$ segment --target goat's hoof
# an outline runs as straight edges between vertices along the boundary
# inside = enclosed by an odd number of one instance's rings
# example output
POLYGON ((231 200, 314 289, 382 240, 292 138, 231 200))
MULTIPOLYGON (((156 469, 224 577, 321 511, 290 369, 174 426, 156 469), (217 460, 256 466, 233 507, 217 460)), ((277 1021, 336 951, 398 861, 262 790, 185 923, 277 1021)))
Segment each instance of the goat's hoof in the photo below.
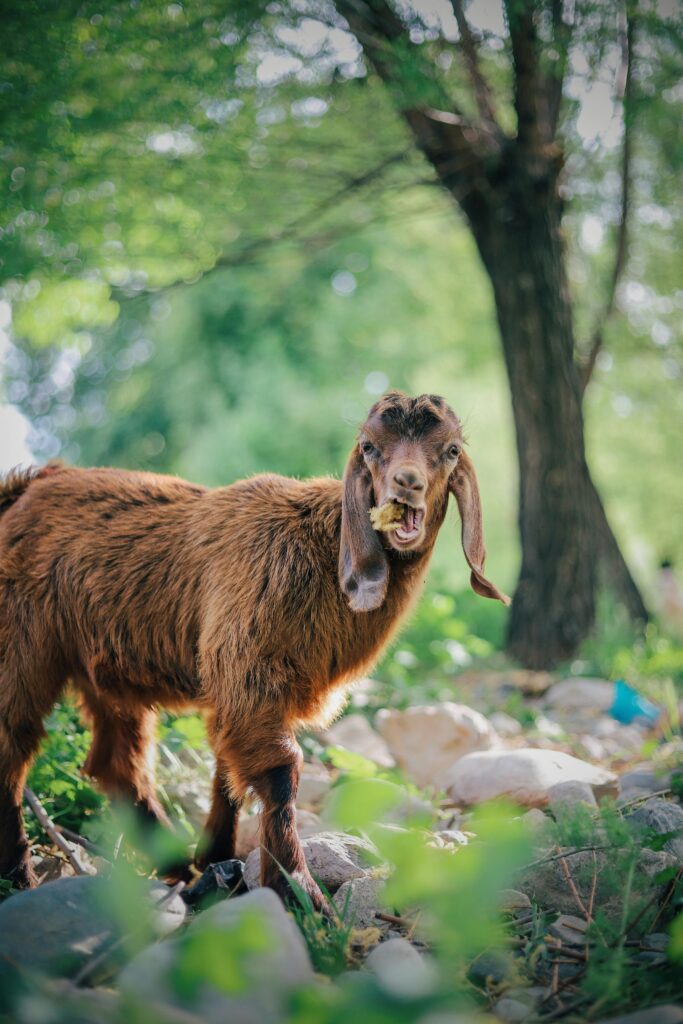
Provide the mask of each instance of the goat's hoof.
POLYGON ((338 916, 336 910, 324 895, 315 881, 308 873, 294 872, 291 877, 298 889, 294 890, 288 883, 279 881, 274 887, 287 905, 294 908, 301 906, 301 901, 298 894, 301 889, 311 902, 314 910, 329 919, 338 916))

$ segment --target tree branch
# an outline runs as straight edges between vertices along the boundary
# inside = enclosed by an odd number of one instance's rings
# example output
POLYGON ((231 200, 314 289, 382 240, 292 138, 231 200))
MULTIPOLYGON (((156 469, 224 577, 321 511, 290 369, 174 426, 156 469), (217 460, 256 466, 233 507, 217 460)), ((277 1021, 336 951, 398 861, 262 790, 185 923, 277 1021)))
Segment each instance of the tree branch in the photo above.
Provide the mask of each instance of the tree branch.
POLYGON ((57 829, 40 801, 29 787, 24 786, 24 798, 43 829, 52 841, 68 859, 77 875, 88 875, 75 852, 57 829))
POLYGON ((621 188, 620 217, 617 232, 614 261, 605 304, 597 320, 591 338, 591 343, 580 373, 582 390, 586 389, 594 370, 598 356, 604 345, 605 329, 615 310, 617 288, 626 263, 628 244, 628 233, 631 209, 632 189, 631 163, 632 159, 632 110, 634 86, 633 79, 633 54, 635 34, 635 19, 627 11, 625 27, 621 34, 622 62, 617 84, 619 91, 623 91, 623 135, 621 159, 621 188))
POLYGON ((534 6, 531 0, 504 0, 509 27, 514 69, 514 103, 517 116, 517 135, 520 145, 534 154, 540 154, 544 141, 550 141, 549 124, 543 124, 545 118, 542 112, 541 99, 543 92, 541 85, 538 61, 538 40, 533 14, 534 6))
MULTIPOLYGON (((336 207, 350 195, 378 179, 391 167, 401 162, 414 151, 412 146, 387 157, 377 165, 362 174, 350 179, 334 192, 312 208, 303 212, 277 231, 255 238, 236 249, 219 256, 213 265, 199 275, 202 279, 217 270, 241 265, 277 244, 298 238, 300 230, 330 210, 336 207)), ((132 299, 144 294, 165 292, 188 283, 179 280, 153 288, 142 288, 130 289, 123 285, 110 287, 111 296, 117 301, 132 299)))
MULTIPOLYGON (((415 87, 406 89, 405 66, 401 59, 401 48, 411 45, 404 25, 385 0, 335 0, 337 11, 344 17, 363 48, 366 57, 379 76, 396 96, 397 105, 410 128, 418 146, 435 169, 442 183, 458 198, 465 196, 483 182, 482 157, 500 152, 499 133, 493 132, 489 121, 473 125, 442 91, 442 104, 450 109, 437 109, 437 105, 426 101, 427 88, 421 90, 423 95, 417 99, 415 87)), ((427 67, 417 52, 411 55, 411 82, 417 69, 419 82, 434 84, 427 67)))
POLYGON ((499 130, 495 112, 491 90, 481 71, 476 40, 465 15, 462 0, 451 0, 451 4, 457 22, 461 40, 462 51, 465 59, 480 117, 494 128, 499 130))
POLYGON ((564 19, 564 0, 551 0, 551 10, 553 30, 553 38, 558 57, 552 74, 546 76, 547 80, 546 92, 547 98, 549 127, 551 138, 555 137, 558 126, 564 80, 568 59, 569 49, 573 28, 573 23, 564 19))

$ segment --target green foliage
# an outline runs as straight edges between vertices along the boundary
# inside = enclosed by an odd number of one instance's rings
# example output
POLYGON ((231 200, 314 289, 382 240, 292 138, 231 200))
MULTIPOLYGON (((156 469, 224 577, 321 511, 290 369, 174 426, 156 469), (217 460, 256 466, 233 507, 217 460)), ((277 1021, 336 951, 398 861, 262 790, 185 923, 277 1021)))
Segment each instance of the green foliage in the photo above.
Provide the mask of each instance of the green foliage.
POLYGON ((594 673, 610 679, 623 678, 632 685, 645 686, 671 679, 679 688, 683 688, 683 644, 676 638, 668 634, 655 622, 649 623, 643 632, 636 632, 620 608, 616 607, 608 595, 603 595, 599 607, 598 619, 593 636, 586 643, 581 653, 582 668, 588 673, 594 673))
MULTIPOLYGON (((28 782, 52 818, 59 824, 78 832, 84 831, 89 834, 92 821, 101 813, 106 803, 105 799, 81 773, 92 739, 90 732, 83 724, 76 708, 72 703, 64 702, 56 705, 45 722, 46 733, 38 756, 32 767, 28 782)), ((32 835, 36 838, 41 834, 40 827, 29 814, 27 818, 32 835)))
POLYGON ((505 614, 503 606, 496 602, 482 600, 469 591, 456 591, 436 586, 431 588, 419 604, 407 627, 380 664, 374 674, 378 684, 373 690, 370 707, 387 706, 402 708, 423 701, 453 699, 458 674, 465 669, 493 661, 503 645, 505 614))
MULTIPOLYGON (((293 913, 305 939, 314 970, 329 977, 335 977, 343 972, 350 964, 350 945, 354 921, 347 918, 348 900, 340 912, 327 917, 315 910, 310 896, 289 873, 281 869, 293 891, 296 903, 293 908, 293 913)), ((321 889, 331 910, 335 907, 331 897, 323 885, 321 889)))
POLYGON ((192 714, 181 716, 177 716, 165 713, 162 718, 159 730, 159 740, 175 751, 189 748, 196 751, 205 749, 207 741, 205 724, 203 719, 200 715, 192 714))

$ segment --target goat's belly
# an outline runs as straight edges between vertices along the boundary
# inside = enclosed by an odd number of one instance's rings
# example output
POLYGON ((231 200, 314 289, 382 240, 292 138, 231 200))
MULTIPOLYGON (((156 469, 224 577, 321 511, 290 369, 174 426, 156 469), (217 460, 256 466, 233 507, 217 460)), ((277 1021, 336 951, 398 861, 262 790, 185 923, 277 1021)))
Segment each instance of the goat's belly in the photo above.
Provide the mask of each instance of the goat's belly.
POLYGON ((126 703, 126 701, 154 703, 178 707, 197 702, 200 696, 200 682, 196 674, 186 671, 180 663, 158 663, 152 659, 120 658, 110 652, 102 652, 90 660, 83 674, 81 686, 90 690, 101 700, 126 703))

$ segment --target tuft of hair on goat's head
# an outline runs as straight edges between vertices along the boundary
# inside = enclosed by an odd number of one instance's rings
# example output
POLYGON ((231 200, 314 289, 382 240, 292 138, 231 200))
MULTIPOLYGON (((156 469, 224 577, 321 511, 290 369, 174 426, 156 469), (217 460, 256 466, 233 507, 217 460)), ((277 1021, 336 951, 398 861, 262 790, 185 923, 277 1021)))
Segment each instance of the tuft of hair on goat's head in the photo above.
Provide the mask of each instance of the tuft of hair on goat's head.
POLYGON ((339 570, 341 585, 354 612, 369 612, 382 607, 390 578, 390 558, 418 557, 431 551, 446 514, 449 494, 455 498, 460 514, 462 547, 471 572, 471 585, 477 594, 509 603, 508 599, 483 574, 485 555, 480 497, 473 463, 465 451, 461 421, 442 397, 425 393, 414 398, 394 390, 384 395, 371 408, 348 461, 344 475, 339 570))

